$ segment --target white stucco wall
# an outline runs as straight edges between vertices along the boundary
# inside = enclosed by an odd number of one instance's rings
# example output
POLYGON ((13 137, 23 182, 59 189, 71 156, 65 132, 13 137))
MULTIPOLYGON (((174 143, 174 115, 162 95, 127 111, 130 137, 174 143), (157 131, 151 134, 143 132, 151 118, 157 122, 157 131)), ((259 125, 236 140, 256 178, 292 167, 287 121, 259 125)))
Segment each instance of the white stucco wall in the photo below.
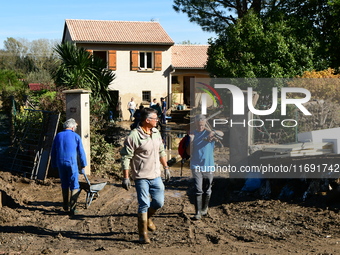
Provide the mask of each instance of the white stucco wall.
MULTIPOLYGON (((160 102, 160 97, 166 97, 168 93, 168 72, 167 70, 171 63, 171 52, 166 48, 162 53, 162 71, 156 71, 147 72, 141 71, 130 71, 130 53, 131 49, 122 49, 117 50, 116 56, 117 70, 115 71, 116 77, 115 79, 109 87, 110 90, 118 90, 121 98, 122 112, 123 120, 128 120, 130 115, 127 109, 127 104, 133 96, 138 106, 142 101, 142 91, 151 91, 151 98, 157 98, 157 101, 160 102)), ((159 51, 159 48, 151 48, 149 47, 145 48, 139 47, 132 50, 147 51, 159 51)))
MULTIPOLYGON (((121 99, 122 120, 129 120, 129 113, 127 109, 127 103, 130 101, 131 97, 135 97, 135 102, 139 105, 142 100, 142 91, 151 91, 151 99, 156 98, 159 103, 161 97, 165 97, 172 93, 171 76, 178 75, 178 79, 183 92, 183 78, 185 76, 192 76, 196 78, 205 78, 209 77, 208 73, 203 69, 177 69, 173 70, 170 68, 171 64, 171 46, 159 45, 136 45, 85 43, 77 43, 77 47, 82 47, 96 51, 103 51, 116 50, 116 71, 114 71, 116 78, 109 86, 110 91, 111 90, 119 91, 119 95, 121 99), (145 72, 141 71, 130 71, 131 59, 131 51, 162 51, 162 70, 160 71, 145 72), (170 74, 171 70, 174 72, 170 74)), ((175 102, 183 104, 183 93, 182 94, 177 96, 182 99, 175 102)), ((168 107, 170 107, 173 102, 169 102, 168 107)))

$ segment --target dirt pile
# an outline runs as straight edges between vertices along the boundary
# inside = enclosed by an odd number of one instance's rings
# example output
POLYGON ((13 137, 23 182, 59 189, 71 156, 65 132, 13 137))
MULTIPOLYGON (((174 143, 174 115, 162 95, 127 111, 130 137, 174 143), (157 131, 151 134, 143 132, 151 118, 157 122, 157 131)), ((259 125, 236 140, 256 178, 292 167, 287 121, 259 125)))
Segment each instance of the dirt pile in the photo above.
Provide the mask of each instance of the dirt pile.
POLYGON ((217 254, 280 254, 299 253, 336 254, 340 252, 339 211, 330 207, 322 195, 300 204, 285 202, 278 200, 262 200, 248 195, 243 197, 233 190, 234 184, 227 179, 219 178, 215 181, 209 216, 198 222, 190 220, 194 212, 192 197, 192 186, 189 178, 175 178, 166 185, 166 199, 165 206, 157 214, 154 221, 158 228, 156 232, 150 234, 152 245, 141 245, 137 243, 138 237, 136 223, 137 202, 134 190, 126 191, 122 189, 119 182, 113 180, 100 191, 100 196, 94 200, 89 208, 85 210, 85 192, 80 193, 79 206, 81 214, 72 218, 62 212, 60 184, 58 179, 51 180, 48 185, 39 184, 1 172, 2 197, 8 196, 0 209, 0 252, 10 254, 132 254, 140 253, 147 254, 155 253, 174 254, 207 254, 213 252, 217 254))
MULTIPOLYGON (((152 242, 149 246, 138 244, 137 223, 137 204, 135 190, 126 191, 122 189, 120 181, 108 178, 109 183, 99 192, 100 196, 93 201, 89 208, 85 210, 85 191, 81 192, 78 205, 81 215, 70 217, 62 211, 60 182, 58 178, 49 178, 44 182, 37 182, 0 171, 0 185, 2 204, 0 211, 0 254, 169 254, 336 254, 340 253, 339 199, 322 194, 311 196, 306 201, 284 201, 271 197, 264 199, 257 193, 240 193, 243 183, 239 180, 231 180, 222 176, 215 178, 209 214, 200 221, 192 221, 190 217, 194 214, 193 189, 188 168, 183 169, 183 177, 180 177, 180 168, 177 163, 172 169, 173 177, 170 182, 166 183, 165 206, 156 213, 154 221, 158 228, 150 236, 152 242)), ((89 176, 91 183, 96 183, 97 176, 89 176)))

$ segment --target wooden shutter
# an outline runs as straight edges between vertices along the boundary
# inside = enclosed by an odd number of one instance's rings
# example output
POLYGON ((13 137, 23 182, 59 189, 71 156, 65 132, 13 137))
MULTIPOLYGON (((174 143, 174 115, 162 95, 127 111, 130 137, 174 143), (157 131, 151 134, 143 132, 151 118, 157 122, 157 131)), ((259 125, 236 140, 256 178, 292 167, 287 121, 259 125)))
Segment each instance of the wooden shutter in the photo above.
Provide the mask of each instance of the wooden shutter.
POLYGON ((133 71, 137 71, 139 67, 138 61, 138 57, 139 53, 138 51, 131 51, 131 70, 133 71))
POLYGON ((161 71, 162 69, 162 51, 155 51, 154 54, 154 70, 157 71, 161 71))
POLYGON ((109 50, 108 53, 108 68, 111 70, 116 71, 116 50, 109 50))

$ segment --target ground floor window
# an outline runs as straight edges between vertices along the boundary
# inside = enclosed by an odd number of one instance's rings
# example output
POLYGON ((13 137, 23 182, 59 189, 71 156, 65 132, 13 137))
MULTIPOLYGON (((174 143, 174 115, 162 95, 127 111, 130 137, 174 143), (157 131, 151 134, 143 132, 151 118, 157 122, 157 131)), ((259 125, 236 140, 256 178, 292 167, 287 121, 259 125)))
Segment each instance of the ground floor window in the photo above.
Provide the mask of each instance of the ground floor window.
POLYGON ((142 91, 142 101, 145 102, 151 102, 151 91, 142 91))

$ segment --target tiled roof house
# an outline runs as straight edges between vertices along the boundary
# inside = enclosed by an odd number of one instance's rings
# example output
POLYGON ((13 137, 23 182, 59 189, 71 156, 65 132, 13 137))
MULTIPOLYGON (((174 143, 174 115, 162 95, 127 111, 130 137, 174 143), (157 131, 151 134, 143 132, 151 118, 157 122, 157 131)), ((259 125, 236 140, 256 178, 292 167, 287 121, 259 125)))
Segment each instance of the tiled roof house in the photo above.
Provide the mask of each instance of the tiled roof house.
POLYGON ((172 65, 174 68, 183 69, 205 69, 205 65, 207 60, 207 55, 208 45, 175 45, 171 47, 172 53, 172 65))
POLYGON ((207 45, 174 45, 173 41, 158 22, 115 21, 101 20, 84 20, 66 19, 65 24, 62 42, 69 41, 74 43, 79 47, 83 47, 93 54, 102 58, 108 63, 108 67, 115 72, 116 79, 109 85, 109 89, 121 102, 122 118, 127 120, 129 115, 126 106, 131 97, 134 97, 136 102, 146 104, 154 98, 166 97, 169 105, 175 102, 189 104, 190 102, 190 78, 200 77, 209 77, 204 67, 207 59, 207 45))

